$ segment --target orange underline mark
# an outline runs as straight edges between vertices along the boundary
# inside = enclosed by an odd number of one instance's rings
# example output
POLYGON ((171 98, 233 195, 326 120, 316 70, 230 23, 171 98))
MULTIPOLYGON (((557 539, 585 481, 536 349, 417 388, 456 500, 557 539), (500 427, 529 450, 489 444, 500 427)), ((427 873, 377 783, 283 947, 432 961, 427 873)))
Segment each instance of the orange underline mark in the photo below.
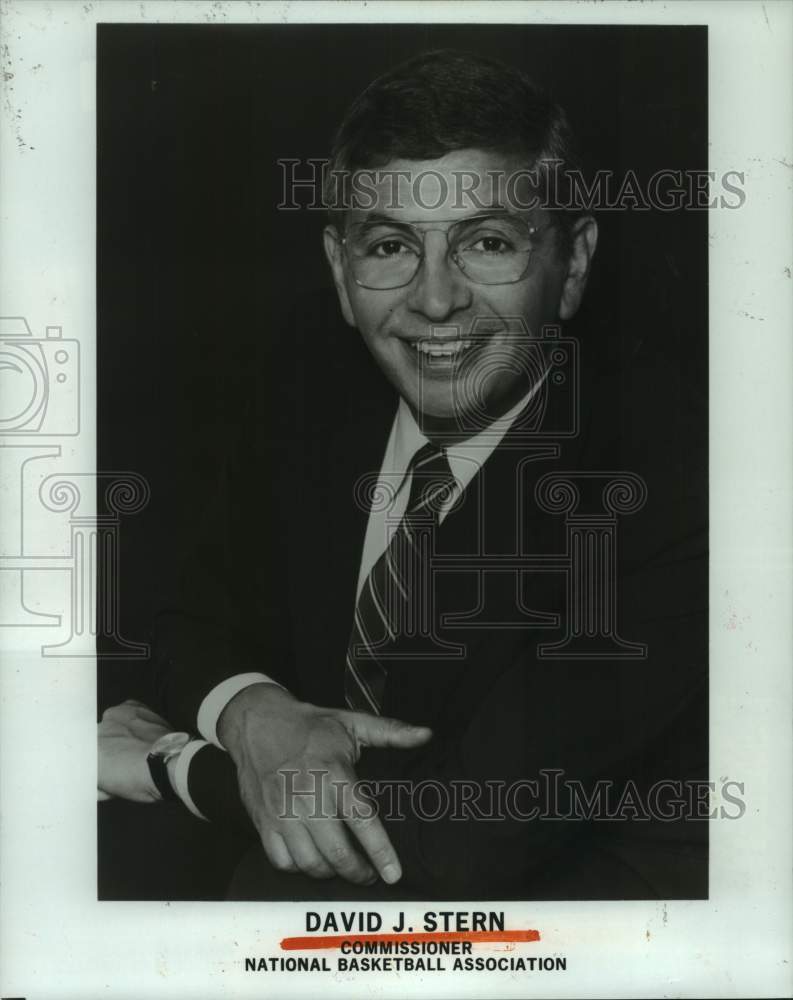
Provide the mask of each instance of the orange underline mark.
POLYGON ((525 930, 485 931, 460 931, 396 934, 325 935, 294 937, 288 937, 281 940, 280 944, 281 950, 308 950, 340 948, 343 943, 363 942, 367 943, 462 942, 484 943, 495 942, 532 942, 540 940, 540 932, 534 929, 525 930))

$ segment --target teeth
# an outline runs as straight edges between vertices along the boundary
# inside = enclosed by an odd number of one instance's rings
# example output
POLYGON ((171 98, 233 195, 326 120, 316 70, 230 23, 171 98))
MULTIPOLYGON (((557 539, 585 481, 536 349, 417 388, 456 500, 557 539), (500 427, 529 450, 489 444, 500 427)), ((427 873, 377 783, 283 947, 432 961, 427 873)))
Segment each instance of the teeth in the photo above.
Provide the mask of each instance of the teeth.
POLYGON ((414 342, 415 349, 419 352, 432 357, 452 357, 471 347, 471 340, 460 340, 439 342, 431 340, 422 340, 414 342))

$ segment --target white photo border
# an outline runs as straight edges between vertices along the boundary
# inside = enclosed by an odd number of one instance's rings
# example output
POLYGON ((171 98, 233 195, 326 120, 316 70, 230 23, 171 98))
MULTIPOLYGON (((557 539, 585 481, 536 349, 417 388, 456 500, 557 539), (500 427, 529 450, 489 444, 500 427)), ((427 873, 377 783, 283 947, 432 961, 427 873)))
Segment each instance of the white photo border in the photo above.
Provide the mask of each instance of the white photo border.
MULTIPOLYGON (((302 931, 305 904, 97 902, 95 662, 86 647, 42 656, 42 644, 68 640, 62 628, 36 628, 34 618, 0 629, 0 866, 2 874, 0 995, 41 1000, 284 996, 421 996, 696 997, 786 996, 793 992, 793 822, 791 559, 793 311, 793 98, 789 62, 793 7, 783 0, 702 2, 336 3, 262 3, 3 0, 1 25, 4 80, 0 140, 0 298, 3 316, 24 317, 34 339, 78 341, 80 384, 64 390, 64 407, 78 408, 79 432, 54 429, 35 458, 46 473, 76 477, 95 473, 96 340, 95 283, 96 175, 95 73, 97 23, 512 22, 554 24, 707 24, 709 33, 710 170, 743 170, 747 200, 740 211, 713 212, 710 219, 711 777, 745 781, 746 814, 739 821, 712 823, 709 901, 510 902, 503 905, 510 926, 542 928, 543 954, 568 956, 567 973, 537 978, 502 974, 385 975, 244 973, 244 956, 276 954, 279 939, 302 931)), ((25 588, 25 605, 33 616, 63 605, 68 593, 68 538, 64 509, 24 523, 45 573, 25 588)), ((19 486, 20 444, 0 437, 2 556, 9 555, 9 525, 21 525, 25 498, 19 486)), ((7 612, 20 597, 4 572, 0 606, 7 612)), ((381 904, 385 922, 408 904, 381 904)))

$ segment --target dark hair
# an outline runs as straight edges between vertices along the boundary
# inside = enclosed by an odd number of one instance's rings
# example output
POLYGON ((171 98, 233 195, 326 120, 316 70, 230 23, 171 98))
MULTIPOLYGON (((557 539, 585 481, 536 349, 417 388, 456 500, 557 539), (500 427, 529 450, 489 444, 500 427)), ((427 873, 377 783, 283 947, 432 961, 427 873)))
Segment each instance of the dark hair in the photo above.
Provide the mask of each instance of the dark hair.
MULTIPOLYGON (((325 190, 326 203, 332 208, 345 202, 338 195, 339 179, 360 170, 381 167, 396 158, 433 160, 457 149, 474 148, 519 157, 527 170, 546 160, 555 162, 554 176, 558 178, 577 166, 573 139, 565 113, 521 71, 497 61, 464 51, 439 50, 423 53, 408 60, 373 81, 354 101, 335 135, 325 190)), ((573 222, 570 212, 556 212, 563 234, 573 222)), ((546 190, 543 194, 551 208, 554 195, 546 190)), ((332 210, 330 215, 337 222, 340 213, 332 210)))

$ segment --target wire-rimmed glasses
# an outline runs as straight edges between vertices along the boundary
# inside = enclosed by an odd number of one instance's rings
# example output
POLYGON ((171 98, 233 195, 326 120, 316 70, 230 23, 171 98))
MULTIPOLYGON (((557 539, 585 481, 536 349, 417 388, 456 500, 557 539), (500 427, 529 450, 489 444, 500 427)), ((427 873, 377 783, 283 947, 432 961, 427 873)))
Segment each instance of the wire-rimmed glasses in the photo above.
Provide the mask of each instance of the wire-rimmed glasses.
POLYGON ((446 235, 448 256, 471 282, 489 285, 510 284, 520 281, 526 274, 531 254, 535 248, 533 238, 543 227, 530 226, 523 218, 504 213, 479 215, 460 220, 439 220, 427 223, 398 221, 374 215, 363 221, 351 224, 346 230, 342 240, 356 284, 367 289, 388 290, 406 286, 414 279, 424 258, 426 235, 431 232, 442 232, 446 235))

